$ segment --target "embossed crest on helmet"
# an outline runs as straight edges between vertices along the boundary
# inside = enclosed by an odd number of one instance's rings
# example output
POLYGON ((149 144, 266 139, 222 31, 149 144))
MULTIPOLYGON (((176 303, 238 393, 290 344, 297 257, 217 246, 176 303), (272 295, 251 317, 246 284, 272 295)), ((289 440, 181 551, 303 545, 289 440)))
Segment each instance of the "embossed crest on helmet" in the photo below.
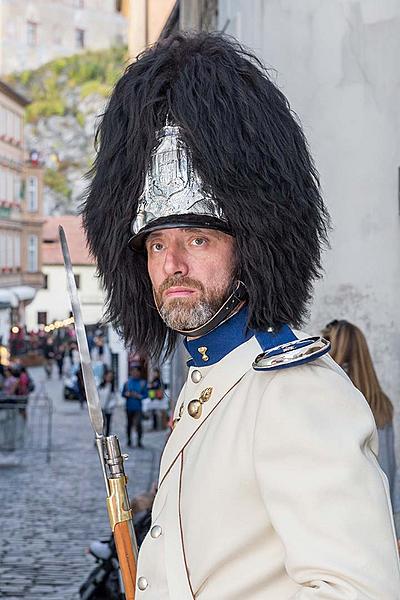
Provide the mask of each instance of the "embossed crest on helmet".
POLYGON ((157 136, 159 143, 151 156, 149 168, 146 174, 144 189, 139 199, 137 216, 132 225, 132 233, 135 235, 154 221, 164 217, 189 214, 202 215, 225 220, 222 213, 217 204, 210 194, 205 191, 203 183, 199 175, 193 167, 190 150, 183 140, 178 126, 167 125, 160 130, 157 136))

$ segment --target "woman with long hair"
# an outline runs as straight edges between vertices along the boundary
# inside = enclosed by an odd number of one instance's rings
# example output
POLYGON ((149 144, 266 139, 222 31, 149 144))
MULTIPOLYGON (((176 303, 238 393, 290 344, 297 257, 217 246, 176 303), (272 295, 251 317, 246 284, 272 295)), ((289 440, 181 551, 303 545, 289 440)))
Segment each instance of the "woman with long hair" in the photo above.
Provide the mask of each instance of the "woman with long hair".
POLYGON ((331 342, 331 356, 345 371, 357 389, 361 391, 369 404, 375 420, 378 432, 379 442, 378 462, 388 478, 393 508, 395 513, 400 511, 400 504, 395 497, 395 485, 397 477, 397 470, 394 447, 393 412, 393 404, 382 389, 375 371, 365 336, 357 326, 345 320, 334 320, 326 326, 322 333, 324 337, 331 342))

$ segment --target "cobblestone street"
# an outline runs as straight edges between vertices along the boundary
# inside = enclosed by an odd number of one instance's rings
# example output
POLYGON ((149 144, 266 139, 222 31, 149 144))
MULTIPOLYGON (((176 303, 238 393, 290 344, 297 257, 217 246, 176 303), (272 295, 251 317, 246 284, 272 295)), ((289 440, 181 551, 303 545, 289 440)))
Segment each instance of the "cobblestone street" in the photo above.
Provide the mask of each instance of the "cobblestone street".
MULTIPOLYGON (((92 568, 95 561, 85 555, 85 549, 91 540, 106 535, 110 532, 105 502, 105 490, 98 458, 93 442, 93 435, 86 407, 82 410, 77 401, 63 401, 61 383, 54 378, 46 384, 47 392, 53 401, 53 439, 50 464, 46 463, 46 455, 44 451, 27 450, 23 453, 0 453, 0 489, 1 507, 0 530, 0 597, 10 599, 77 600, 79 588, 92 568)), ((126 464, 130 496, 148 489, 157 474, 160 454, 166 438, 166 432, 147 432, 145 427, 144 449, 129 448, 129 459, 126 464)), ((123 451, 127 451, 124 429, 124 412, 122 407, 115 410, 111 430, 119 436, 123 451)), ((38 368, 30 371, 37 383, 44 378, 44 371, 38 368)))

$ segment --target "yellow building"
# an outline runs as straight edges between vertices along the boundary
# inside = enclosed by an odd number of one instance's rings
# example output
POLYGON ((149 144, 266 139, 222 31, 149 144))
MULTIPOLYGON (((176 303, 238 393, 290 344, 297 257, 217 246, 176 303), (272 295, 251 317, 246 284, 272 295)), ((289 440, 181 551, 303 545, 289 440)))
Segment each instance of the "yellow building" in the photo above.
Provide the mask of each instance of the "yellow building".
POLYGON ((29 101, 0 80, 0 335, 6 343, 10 327, 25 324, 25 307, 34 297, 37 290, 42 287, 43 279, 41 271, 41 234, 43 222, 42 177, 43 173, 34 155, 26 161, 23 134, 24 110, 29 101))
POLYGON ((153 44, 161 37, 165 37, 172 29, 178 25, 179 4, 179 0, 122 0, 121 7, 121 11, 128 20, 128 50, 130 59, 134 60, 137 55, 147 47, 153 44))

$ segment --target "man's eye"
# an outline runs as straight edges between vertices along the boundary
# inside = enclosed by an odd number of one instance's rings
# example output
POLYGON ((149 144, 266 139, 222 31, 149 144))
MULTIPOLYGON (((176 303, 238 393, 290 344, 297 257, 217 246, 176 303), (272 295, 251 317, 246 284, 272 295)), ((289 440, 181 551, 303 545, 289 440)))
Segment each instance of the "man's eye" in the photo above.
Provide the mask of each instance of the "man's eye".
POLYGON ((163 244, 162 244, 159 242, 153 242, 155 243, 151 244, 151 250, 154 252, 160 252, 163 248, 163 244))
POLYGON ((195 238, 192 242, 193 245, 197 246, 201 246, 205 244, 206 242, 207 241, 203 238, 195 238))

